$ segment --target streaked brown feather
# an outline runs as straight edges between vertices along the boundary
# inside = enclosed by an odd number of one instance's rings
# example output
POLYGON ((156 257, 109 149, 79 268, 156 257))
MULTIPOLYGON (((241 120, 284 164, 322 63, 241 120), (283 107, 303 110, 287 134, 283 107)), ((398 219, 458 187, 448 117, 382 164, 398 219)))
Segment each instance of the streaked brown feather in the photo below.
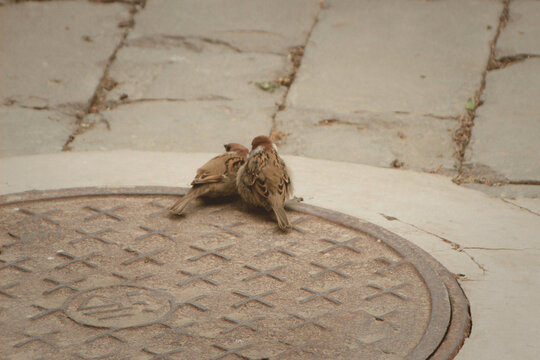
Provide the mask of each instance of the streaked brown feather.
POLYGON ((211 159, 197 170, 196 175, 191 183, 192 187, 186 196, 175 203, 169 210, 176 214, 181 214, 189 202, 200 196, 209 197, 224 197, 233 195, 237 193, 236 186, 236 176, 239 168, 244 164, 247 154, 247 149, 241 145, 237 144, 225 144, 226 150, 232 150, 211 159))

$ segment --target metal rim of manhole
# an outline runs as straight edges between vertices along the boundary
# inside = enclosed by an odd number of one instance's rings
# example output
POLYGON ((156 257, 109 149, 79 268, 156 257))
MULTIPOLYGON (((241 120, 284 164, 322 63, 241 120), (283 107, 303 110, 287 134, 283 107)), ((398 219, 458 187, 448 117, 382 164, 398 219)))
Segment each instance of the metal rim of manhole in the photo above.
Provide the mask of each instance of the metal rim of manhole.
POLYGON ((0 196, 0 274, 0 334, 11 358, 104 359, 231 359, 235 358, 252 359, 452 359, 471 330, 468 301, 452 274, 427 253, 401 237, 378 226, 344 214, 296 202, 287 203, 293 227, 291 234, 281 234, 268 214, 247 209, 239 201, 192 205, 183 216, 170 216, 165 208, 187 189, 164 187, 135 187, 131 188, 83 188, 26 192, 0 196))

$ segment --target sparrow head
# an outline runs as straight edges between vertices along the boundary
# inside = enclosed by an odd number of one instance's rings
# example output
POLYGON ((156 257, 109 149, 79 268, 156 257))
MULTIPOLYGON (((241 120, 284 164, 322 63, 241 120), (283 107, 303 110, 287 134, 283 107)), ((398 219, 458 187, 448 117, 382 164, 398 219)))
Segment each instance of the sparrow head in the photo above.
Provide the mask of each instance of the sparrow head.
POLYGON ((276 149, 276 147, 268 136, 261 135, 256 137, 252 140, 252 151, 260 147, 267 149, 276 149))
POLYGON ((247 148, 240 144, 236 143, 229 143, 224 145, 226 152, 235 152, 242 156, 247 157, 247 155, 249 151, 247 148))

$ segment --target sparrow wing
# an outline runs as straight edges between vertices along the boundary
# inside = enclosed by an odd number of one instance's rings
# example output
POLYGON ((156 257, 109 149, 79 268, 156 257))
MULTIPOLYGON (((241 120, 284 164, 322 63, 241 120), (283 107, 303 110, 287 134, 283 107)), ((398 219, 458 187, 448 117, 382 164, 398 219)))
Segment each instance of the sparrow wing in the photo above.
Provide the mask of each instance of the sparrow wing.
POLYGON ((254 191, 256 196, 257 196, 261 199, 268 199, 268 198, 270 194, 268 186, 269 185, 263 173, 260 173, 255 182, 253 186, 254 191))
POLYGON ((292 195, 293 191, 293 189, 291 179, 289 173, 288 168, 285 163, 280 157, 279 159, 279 166, 281 170, 281 175, 280 180, 278 186, 278 194, 284 198, 284 200, 286 200, 292 195))
POLYGON ((266 196, 267 198, 272 194, 273 194, 284 201, 288 198, 288 187, 290 180, 285 167, 277 165, 279 166, 269 166, 264 169, 265 183, 267 188, 267 192, 266 196))
POLYGON ((266 206, 267 202, 266 200, 269 196, 269 192, 266 175, 264 171, 268 162, 268 154, 265 152, 260 152, 249 157, 245 166, 243 182, 246 186, 246 190, 250 192, 255 203, 266 206))
POLYGON ((224 175, 214 174, 201 174, 201 176, 196 177, 191 183, 191 185, 197 185, 213 183, 217 183, 222 181, 224 177, 224 175))
POLYGON ((223 181, 225 175, 226 169, 225 164, 229 154, 225 153, 217 156, 211 159, 200 168, 197 171, 197 173, 191 184, 192 185, 198 185, 210 183, 215 183, 223 181))

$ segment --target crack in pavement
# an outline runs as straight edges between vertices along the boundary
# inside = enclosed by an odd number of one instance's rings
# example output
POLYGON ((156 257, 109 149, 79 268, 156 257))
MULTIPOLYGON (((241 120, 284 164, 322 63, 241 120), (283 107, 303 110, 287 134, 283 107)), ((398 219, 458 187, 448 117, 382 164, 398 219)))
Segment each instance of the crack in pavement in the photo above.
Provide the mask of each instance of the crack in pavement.
POLYGON ((540 249, 540 248, 494 248, 476 247, 463 247, 463 249, 478 250, 498 251, 539 251, 540 249))
POLYGON ((461 124, 459 128, 454 132, 453 137, 456 147, 454 155, 457 160, 458 175, 451 181, 459 185, 462 183, 463 172, 462 171, 465 153, 470 141, 470 139, 474 125, 474 120, 476 116, 476 111, 482 104, 481 97, 485 89, 487 74, 493 67, 496 63, 495 56, 495 48, 500 35, 509 19, 509 10, 510 0, 503 0, 503 9, 499 17, 499 23, 494 37, 490 44, 490 52, 486 67, 482 74, 480 86, 473 97, 474 101, 474 105, 473 109, 467 109, 465 113, 460 116, 459 120, 461 124))
POLYGON ((277 128, 276 119, 277 114, 286 108, 285 104, 290 90, 295 80, 296 75, 301 65, 305 51, 314 29, 318 23, 321 10, 324 8, 324 1, 319 1, 319 6, 312 25, 306 36, 304 44, 293 48, 289 53, 289 58, 293 65, 293 70, 286 79, 280 79, 277 81, 286 80, 286 89, 279 104, 277 104, 275 112, 271 116, 272 123, 269 136, 273 141, 278 142, 290 135, 285 133, 277 128))
POLYGON ((193 98, 143 98, 126 100, 122 100, 118 101, 114 100, 104 101, 103 106, 104 110, 111 110, 117 108, 121 106, 139 103, 152 102, 184 102, 223 101, 232 101, 232 99, 224 96, 211 94, 209 95, 201 96, 193 98))
POLYGON ((330 118, 326 119, 319 120, 316 124, 312 125, 317 127, 324 126, 330 126, 335 124, 351 126, 360 126, 361 124, 349 121, 343 120, 341 120, 337 118, 330 118))
MULTIPOLYGON (((139 12, 139 7, 144 9, 145 0, 143 2, 137 1, 125 1, 125 3, 131 5, 129 19, 119 22, 117 27, 126 29, 125 30, 119 42, 109 57, 101 78, 87 107, 83 114, 78 116, 76 122, 77 128, 67 139, 63 146, 62 151, 71 151, 71 144, 77 136, 89 130, 96 122, 89 123, 84 121, 86 116, 90 114, 99 114, 103 107, 105 99, 107 93, 114 88, 117 84, 109 75, 110 70, 116 58, 118 52, 125 44, 129 32, 134 28, 135 22, 135 15, 139 12)), ((104 121, 110 130, 110 123, 105 119, 104 121)), ((95 2, 109 2, 111 1, 99 0, 95 2)))
POLYGON ((189 36, 175 35, 157 34, 159 35, 144 36, 129 40, 125 42, 124 47, 129 47, 150 48, 157 49, 162 48, 166 49, 183 47, 188 50, 197 53, 202 53, 204 50, 204 44, 208 44, 216 46, 221 46, 230 50, 235 53, 242 54, 256 54, 282 56, 286 55, 283 53, 268 51, 245 50, 232 44, 229 42, 219 39, 201 36, 189 36))
POLYGON ((200 53, 205 49, 194 42, 198 42, 212 45, 216 45, 224 47, 236 53, 256 53, 276 55, 282 56, 284 54, 280 54, 271 52, 257 52, 245 51, 240 48, 235 46, 228 42, 223 40, 201 36, 164 35, 159 33, 159 35, 145 36, 130 40, 125 43, 125 47, 144 47, 157 48, 162 47, 166 48, 175 47, 183 47, 194 52, 200 53))
POLYGON ((530 213, 537 216, 540 216, 540 214, 527 208, 514 203, 503 198, 500 198, 503 202, 507 203, 515 207, 517 207, 522 210, 530 213))
POLYGON ((540 185, 540 180, 509 180, 509 182, 508 183, 512 185, 540 185))
POLYGON ((487 268, 476 260, 473 256, 465 251, 465 249, 474 249, 471 247, 464 247, 461 245, 434 233, 423 229, 415 225, 401 220, 395 217, 386 215, 382 213, 378 213, 386 219, 390 221, 397 221, 401 223, 412 227, 420 231, 438 238, 444 242, 450 245, 452 249, 458 252, 462 252, 470 258, 484 274, 488 272, 487 268))
POLYGON ((437 115, 429 113, 425 114, 422 115, 422 116, 436 119, 443 120, 452 120, 456 121, 459 120, 459 116, 448 116, 450 115, 445 116, 437 115))
MULTIPOLYGON (((48 104, 44 105, 29 105, 24 103, 24 100, 16 100, 12 98, 8 98, 4 103, 0 105, 8 108, 13 107, 32 110, 39 111, 46 111, 55 112, 64 115, 68 117, 80 117, 85 111, 87 104, 74 102, 62 103, 52 105, 48 104)), ((43 100, 47 103, 49 101, 43 100)))
POLYGON ((491 71, 502 69, 506 67, 526 60, 532 58, 540 58, 539 54, 523 54, 523 53, 496 58, 495 55, 495 49, 501 33, 509 20, 511 0, 503 0, 503 9, 499 18, 499 24, 495 35, 493 39, 490 43, 490 53, 489 58, 483 73, 480 87, 476 92, 474 96, 474 108, 465 110, 467 111, 459 117, 460 127, 454 132, 453 139, 456 145, 456 150, 454 155, 457 159, 458 175, 451 180, 458 185, 465 183, 474 183, 485 184, 489 186, 509 184, 514 185, 540 185, 540 180, 509 180, 492 184, 483 182, 476 176, 472 176, 463 171, 464 169, 463 163, 464 163, 465 152, 469 144, 471 136, 477 109, 483 105, 482 96, 486 86, 487 73, 491 71))
POLYGON ((234 46, 228 42, 222 40, 209 38, 207 37, 198 37, 196 38, 206 43, 208 43, 214 45, 220 45, 228 48, 238 53, 242 53, 244 52, 240 49, 234 46))
MULTIPOLYGON (((132 5, 138 5, 142 7, 143 7, 146 5, 146 1, 148 0, 89 0, 90 2, 101 3, 120 3, 132 5)), ((36 0, 39 1, 43 1, 41 0, 36 0)))
POLYGON ((540 58, 540 55, 536 54, 514 54, 516 55, 505 56, 494 60, 490 65, 489 71, 502 69, 507 67, 524 61, 530 58, 540 58))

